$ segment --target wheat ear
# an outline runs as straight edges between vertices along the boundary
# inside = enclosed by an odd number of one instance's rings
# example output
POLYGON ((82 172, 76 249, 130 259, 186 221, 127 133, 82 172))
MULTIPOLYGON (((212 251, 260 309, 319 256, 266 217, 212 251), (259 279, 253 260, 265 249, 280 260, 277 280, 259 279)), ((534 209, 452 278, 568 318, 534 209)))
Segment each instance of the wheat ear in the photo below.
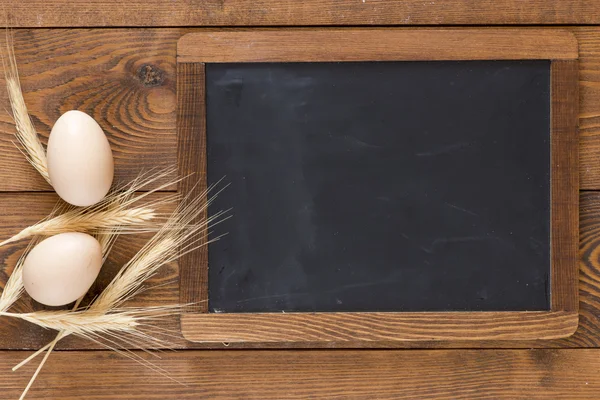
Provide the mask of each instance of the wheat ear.
POLYGON ((14 50, 14 38, 11 30, 6 30, 6 48, 8 63, 2 58, 5 73, 6 83, 8 93, 16 130, 15 136, 21 145, 25 156, 29 162, 41 175, 48 183, 51 183, 48 171, 46 154, 37 132, 28 112, 21 88, 14 50))

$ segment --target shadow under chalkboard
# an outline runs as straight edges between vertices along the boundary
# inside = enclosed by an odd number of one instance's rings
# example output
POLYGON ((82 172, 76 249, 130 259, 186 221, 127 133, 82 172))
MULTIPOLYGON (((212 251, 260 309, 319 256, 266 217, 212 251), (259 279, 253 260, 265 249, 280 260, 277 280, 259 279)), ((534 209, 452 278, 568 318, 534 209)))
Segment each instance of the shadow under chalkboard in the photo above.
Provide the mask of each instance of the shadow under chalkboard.
POLYGON ((219 195, 208 213, 233 207, 233 217, 218 228, 230 234, 209 246, 209 312, 341 311, 505 311, 550 310, 550 61, 466 61, 462 62, 405 62, 206 64, 207 168, 209 185, 224 176, 232 185, 219 195))

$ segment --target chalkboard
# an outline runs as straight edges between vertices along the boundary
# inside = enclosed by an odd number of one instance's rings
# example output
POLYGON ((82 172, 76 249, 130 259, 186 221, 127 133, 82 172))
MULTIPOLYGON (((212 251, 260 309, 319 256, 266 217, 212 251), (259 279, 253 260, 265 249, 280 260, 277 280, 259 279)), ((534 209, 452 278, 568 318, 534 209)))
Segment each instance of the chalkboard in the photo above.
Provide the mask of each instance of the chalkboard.
POLYGON ((223 178, 232 184, 218 196, 208 213, 232 207, 233 217, 218 227, 229 236, 208 246, 208 312, 375 311, 514 311, 550 310, 550 60, 524 61, 478 61, 291 63, 236 63, 206 64, 206 131, 208 184, 223 178))

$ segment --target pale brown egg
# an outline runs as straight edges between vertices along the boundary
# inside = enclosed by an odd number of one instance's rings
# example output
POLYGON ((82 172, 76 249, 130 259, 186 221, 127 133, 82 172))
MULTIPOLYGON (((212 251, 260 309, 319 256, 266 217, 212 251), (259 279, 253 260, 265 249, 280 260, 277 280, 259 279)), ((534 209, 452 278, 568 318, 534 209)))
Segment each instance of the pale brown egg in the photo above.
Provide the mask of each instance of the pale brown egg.
POLYGON ((104 198, 108 192, 112 183, 114 174, 114 164, 110 145, 102 129, 94 119, 85 113, 77 110, 72 110, 63 114, 56 122, 51 131, 48 142, 47 152, 48 170, 52 186, 59 196, 68 203, 78 206, 89 206, 95 204, 104 198))
POLYGON ((50 306, 58 306, 68 304, 75 301, 87 292, 97 277, 102 264, 102 251, 100 243, 93 237, 87 234, 74 232, 60 234, 47 238, 34 247, 26 257, 23 267, 23 282, 25 290, 32 298, 40 303, 50 306))

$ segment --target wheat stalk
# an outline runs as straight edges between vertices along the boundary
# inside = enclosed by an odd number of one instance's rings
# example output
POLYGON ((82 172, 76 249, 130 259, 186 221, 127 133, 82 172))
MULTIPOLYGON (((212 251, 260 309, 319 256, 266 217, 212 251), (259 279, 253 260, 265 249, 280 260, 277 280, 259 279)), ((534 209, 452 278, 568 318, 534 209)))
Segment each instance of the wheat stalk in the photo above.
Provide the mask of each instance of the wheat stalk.
POLYGON ((123 331, 125 332, 133 330, 138 324, 131 313, 125 312, 110 314, 105 314, 83 310, 84 311, 59 310, 61 311, 37 311, 29 313, 20 313, 2 312, 0 315, 11 317, 15 317, 38 325, 48 329, 60 330, 64 330, 84 337, 93 334, 97 334, 109 331, 123 331))
POLYGON ((29 162, 41 175, 47 182, 51 184, 48 171, 46 153, 33 123, 29 115, 20 84, 13 44, 14 40, 11 30, 7 30, 6 37, 6 46, 8 62, 8 67, 3 56, 2 60, 5 73, 6 83, 8 94, 16 129, 15 136, 23 148, 23 153, 29 162))

